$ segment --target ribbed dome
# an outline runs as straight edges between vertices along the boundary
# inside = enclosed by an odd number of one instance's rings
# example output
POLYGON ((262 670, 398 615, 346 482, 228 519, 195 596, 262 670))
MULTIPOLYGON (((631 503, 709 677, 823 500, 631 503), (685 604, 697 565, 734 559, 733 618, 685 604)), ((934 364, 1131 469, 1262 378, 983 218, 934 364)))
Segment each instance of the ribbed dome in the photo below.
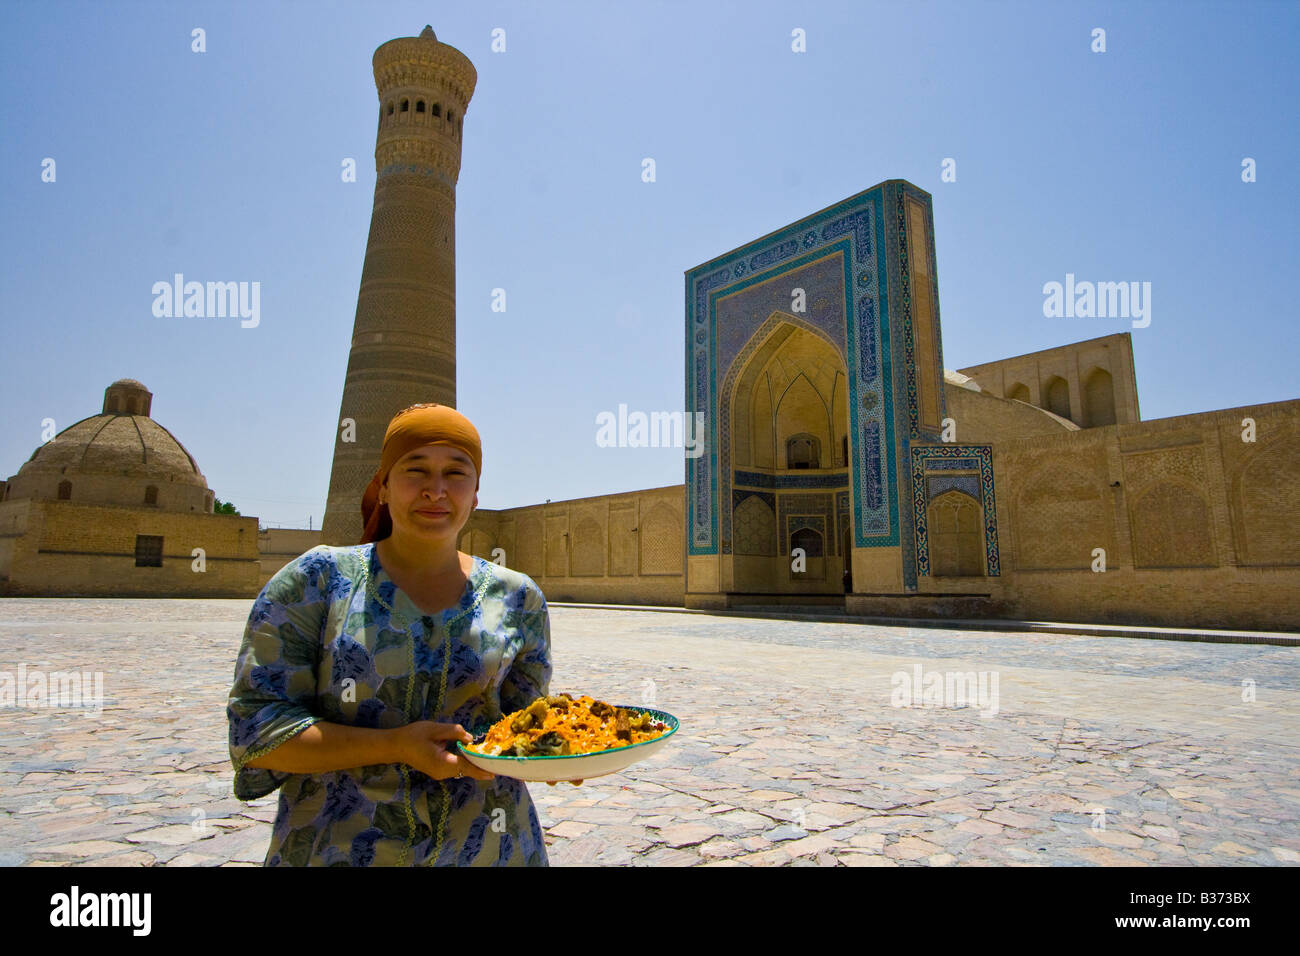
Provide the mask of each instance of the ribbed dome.
POLYGON ((120 379, 106 389, 103 413, 76 422, 36 449, 7 485, 7 498, 59 499, 91 504, 154 508, 161 511, 212 512, 212 495, 196 462, 176 437, 149 416, 152 396, 146 387, 134 379, 120 379))
POLYGON ((206 484, 191 455, 170 432, 147 416, 107 413, 83 419, 56 435, 54 439, 38 448, 19 472, 56 470, 62 473, 93 472, 187 481, 193 483, 206 484))

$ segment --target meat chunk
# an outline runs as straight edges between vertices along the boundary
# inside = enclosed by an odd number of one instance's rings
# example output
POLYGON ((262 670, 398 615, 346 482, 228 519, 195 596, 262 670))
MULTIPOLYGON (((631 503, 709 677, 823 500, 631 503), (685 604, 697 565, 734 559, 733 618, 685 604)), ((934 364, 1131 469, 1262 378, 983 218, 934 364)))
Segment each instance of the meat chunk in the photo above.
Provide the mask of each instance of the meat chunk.
POLYGON ((570 744, 562 735, 555 731, 551 731, 542 735, 533 741, 530 756, 555 756, 566 755, 570 753, 570 744))

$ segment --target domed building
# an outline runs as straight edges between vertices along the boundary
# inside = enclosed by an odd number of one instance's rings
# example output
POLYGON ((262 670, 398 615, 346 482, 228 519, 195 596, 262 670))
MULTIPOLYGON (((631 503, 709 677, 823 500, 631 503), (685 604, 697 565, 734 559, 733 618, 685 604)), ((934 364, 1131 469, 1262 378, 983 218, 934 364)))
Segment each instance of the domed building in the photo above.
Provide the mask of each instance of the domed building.
POLYGON ((30 498, 77 501, 83 503, 132 507, 142 505, 160 510, 212 513, 214 497, 192 456, 168 430, 150 418, 152 395, 143 384, 131 379, 120 379, 106 389, 103 412, 77 422, 34 451, 31 457, 7 483, 6 498, 30 498))
POLYGON ((0 506, 0 593, 11 595, 86 596, 246 596, 259 579, 257 518, 213 514, 214 496, 193 457, 173 434, 151 417, 152 394, 139 380, 118 379, 105 390, 102 412, 67 427, 35 450, 19 471, 4 483, 0 506))

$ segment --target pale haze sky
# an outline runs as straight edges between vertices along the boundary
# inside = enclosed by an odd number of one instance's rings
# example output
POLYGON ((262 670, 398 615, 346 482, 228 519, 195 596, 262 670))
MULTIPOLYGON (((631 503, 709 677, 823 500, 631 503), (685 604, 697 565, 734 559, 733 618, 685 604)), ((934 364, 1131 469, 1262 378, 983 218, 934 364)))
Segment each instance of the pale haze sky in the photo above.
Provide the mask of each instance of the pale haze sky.
POLYGON ((0 4, 0 100, 3 110, 0 258, 4 399, 0 470, 12 476, 40 444, 43 418, 62 429, 101 410, 104 387, 119 377, 139 378, 154 392, 153 416, 193 454, 215 494, 270 526, 320 527, 373 197, 377 102, 370 57, 388 38, 417 35, 426 23, 476 64, 479 83, 464 118, 462 167, 457 192, 458 406, 479 428, 485 446, 480 508, 499 508, 682 483, 683 449, 597 447, 599 412, 683 410, 684 271, 887 179, 905 178, 933 195, 944 363, 954 369, 1126 330, 1131 331, 1143 420, 1295 399, 1297 238, 1300 3, 1256 0, 1221 3, 804 2, 227 3, 55 2, 0 4), (154 317, 152 285, 179 272, 191 280, 260 282, 260 321, 154 317), (1044 283, 1077 280, 1151 282, 1151 323, 1043 316, 1044 283), (656 160, 657 182, 641 182, 642 158, 656 160), (507 290, 507 312, 491 311, 492 289, 507 290), (206 30, 206 53, 191 52, 193 28, 206 30), (358 182, 342 182, 341 163, 357 160, 358 182), (491 52, 493 29, 505 30, 506 52, 491 52), (1093 29, 1105 29, 1106 52, 1091 51, 1093 29), (45 158, 56 160, 56 182, 41 181, 45 158), (805 31, 807 52, 791 51, 793 30, 805 31), (940 180, 944 159, 955 160, 956 182, 940 180), (1242 182, 1243 159, 1255 160, 1256 182, 1242 182))

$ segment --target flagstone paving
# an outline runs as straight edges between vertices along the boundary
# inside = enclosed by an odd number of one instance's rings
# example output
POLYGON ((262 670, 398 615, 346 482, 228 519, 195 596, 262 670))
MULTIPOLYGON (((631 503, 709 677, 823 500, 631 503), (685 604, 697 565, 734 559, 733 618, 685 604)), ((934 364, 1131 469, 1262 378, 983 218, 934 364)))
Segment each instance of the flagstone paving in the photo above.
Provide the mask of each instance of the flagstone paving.
MULTIPOLYGON (((545 826, 551 864, 876 866, 1023 865, 1293 865, 1300 862, 1300 648, 803 622, 556 606, 550 610, 555 668, 552 689, 588 693, 620 703, 652 705, 677 715, 683 727, 663 753, 621 773, 572 786, 529 785, 545 826), (985 672, 986 698, 974 701, 901 696, 952 672, 985 672)), ((0 865, 259 866, 266 854, 277 795, 245 803, 232 797, 225 705, 249 600, 0 600, 0 670, 103 672, 103 712, 37 707, 0 708, 0 865)))

